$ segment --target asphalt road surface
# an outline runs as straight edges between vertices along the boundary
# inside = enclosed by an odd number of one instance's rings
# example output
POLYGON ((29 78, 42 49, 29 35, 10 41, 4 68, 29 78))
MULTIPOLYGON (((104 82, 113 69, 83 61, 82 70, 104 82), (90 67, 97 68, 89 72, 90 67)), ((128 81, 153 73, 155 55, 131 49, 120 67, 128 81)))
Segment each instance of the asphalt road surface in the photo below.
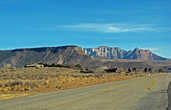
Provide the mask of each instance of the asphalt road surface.
POLYGON ((171 81, 171 75, 167 74, 163 74, 165 75, 156 75, 151 78, 139 78, 131 80, 109 83, 98 85, 80 88, 61 91, 50 93, 23 97, 15 99, 0 101, 0 110, 166 110, 166 109, 168 105, 168 99, 167 92, 169 81, 171 81))

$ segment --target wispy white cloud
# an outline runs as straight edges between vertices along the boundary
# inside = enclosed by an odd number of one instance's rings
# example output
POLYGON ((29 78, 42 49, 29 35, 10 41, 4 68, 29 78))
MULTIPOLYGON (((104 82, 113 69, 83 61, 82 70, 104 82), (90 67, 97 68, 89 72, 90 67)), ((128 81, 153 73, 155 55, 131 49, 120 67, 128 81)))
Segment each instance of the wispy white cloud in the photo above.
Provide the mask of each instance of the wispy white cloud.
POLYGON ((56 28, 60 29, 59 28, 70 30, 79 31, 86 31, 97 32, 112 33, 116 33, 131 32, 140 32, 151 31, 149 32, 154 31, 158 31, 158 29, 153 27, 152 25, 138 25, 122 24, 93 24, 87 23, 89 24, 81 24, 67 25, 57 26, 56 28))

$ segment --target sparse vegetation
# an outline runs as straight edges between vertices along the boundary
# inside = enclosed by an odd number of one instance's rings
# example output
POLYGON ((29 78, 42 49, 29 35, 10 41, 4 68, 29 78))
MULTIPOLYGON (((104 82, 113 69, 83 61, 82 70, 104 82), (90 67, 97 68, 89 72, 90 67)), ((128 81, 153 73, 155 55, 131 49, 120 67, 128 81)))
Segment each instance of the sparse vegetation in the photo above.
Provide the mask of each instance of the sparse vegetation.
POLYGON ((144 72, 147 73, 148 72, 148 68, 144 68, 144 72))
POLYGON ((62 68, 60 67, 65 68, 72 68, 72 66, 71 65, 61 64, 56 64, 52 63, 54 64, 43 64, 45 68, 46 67, 59 67, 62 68))
POLYGON ((109 73, 116 72, 117 72, 118 68, 112 68, 110 69, 105 69, 104 71, 109 73))
POLYGON ((128 68, 128 73, 131 73, 132 72, 131 68, 128 68))
POLYGON ((80 73, 94 73, 94 71, 87 69, 83 70, 81 70, 80 73))
POLYGON ((120 73, 125 73, 125 70, 122 68, 117 68, 117 71, 115 72, 120 73))
POLYGON ((148 72, 152 73, 152 69, 150 68, 149 67, 148 72))
POLYGON ((132 70, 135 74, 137 71, 138 70, 134 67, 133 66, 132 70))
POLYGON ((79 64, 75 65, 76 68, 80 70, 81 70, 85 69, 80 65, 82 64, 79 64))
POLYGON ((23 68, 12 70, 14 69, 1 69, 0 72, 0 97, 5 94, 11 94, 12 96, 16 96, 13 94, 18 94, 22 96, 25 94, 29 95, 30 94, 41 93, 45 92, 61 90, 91 85, 115 81, 117 81, 130 79, 136 76, 127 76, 122 74, 118 75, 114 74, 94 73, 93 71, 86 69, 83 71, 87 71, 83 74, 79 72, 81 71, 77 69, 66 68, 60 67, 46 67, 44 68, 23 68))
POLYGON ((163 69, 159 68, 161 69, 158 70, 159 72, 160 73, 164 72, 163 69))

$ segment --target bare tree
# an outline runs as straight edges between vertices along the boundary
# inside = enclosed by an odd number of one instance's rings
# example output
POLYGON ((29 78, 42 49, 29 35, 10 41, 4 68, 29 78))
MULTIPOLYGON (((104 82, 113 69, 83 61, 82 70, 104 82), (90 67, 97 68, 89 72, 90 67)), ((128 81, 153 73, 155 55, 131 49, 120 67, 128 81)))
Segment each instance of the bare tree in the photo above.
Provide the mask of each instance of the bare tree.
POLYGON ((137 69, 135 67, 131 70, 134 70, 132 71, 136 73, 137 69))
POLYGON ((149 67, 148 72, 152 73, 152 69, 150 68, 149 67))
POLYGON ((146 74, 148 72, 148 68, 145 68, 144 71, 146 74))
POLYGON ((128 73, 131 73, 132 71, 130 67, 128 69, 128 73))

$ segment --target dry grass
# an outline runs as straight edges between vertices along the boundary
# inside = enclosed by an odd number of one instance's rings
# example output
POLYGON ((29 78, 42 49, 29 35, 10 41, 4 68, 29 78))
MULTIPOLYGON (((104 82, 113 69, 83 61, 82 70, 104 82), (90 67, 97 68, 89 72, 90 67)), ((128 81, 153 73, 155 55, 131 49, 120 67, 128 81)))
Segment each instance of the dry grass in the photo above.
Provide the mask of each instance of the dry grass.
POLYGON ((134 75, 129 75, 102 74, 80 74, 78 70, 62 68, 43 68, 39 69, 33 68, 22 68, 20 69, 1 69, 0 72, 0 99, 6 99, 33 94, 42 93, 53 91, 75 88, 92 85, 106 83, 106 82, 110 82, 131 79, 138 76, 134 75))

